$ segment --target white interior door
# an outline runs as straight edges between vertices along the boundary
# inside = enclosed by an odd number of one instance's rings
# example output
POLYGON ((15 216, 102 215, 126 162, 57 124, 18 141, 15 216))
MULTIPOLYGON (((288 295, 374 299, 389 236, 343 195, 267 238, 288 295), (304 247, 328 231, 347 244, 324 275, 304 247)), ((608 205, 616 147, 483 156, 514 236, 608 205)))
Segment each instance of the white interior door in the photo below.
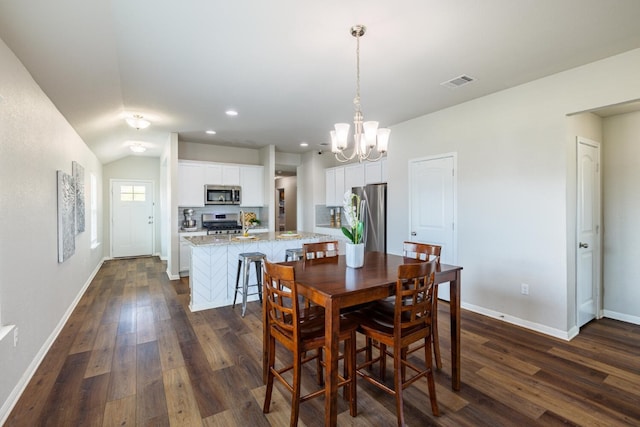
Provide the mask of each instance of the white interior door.
POLYGON ((600 150, 599 143, 578 137, 577 144, 577 238, 576 275, 577 287, 576 291, 578 327, 582 326, 596 317, 599 304, 600 240, 599 236, 600 220, 600 172, 599 168, 600 150))
MULTIPOLYGON (((441 262, 455 265, 457 256, 455 233, 455 208, 456 194, 455 171, 455 154, 449 154, 444 156, 410 161, 410 235, 407 239, 416 242, 442 245, 441 262)), ((439 288, 439 298, 449 300, 449 289, 446 285, 439 288)))
POLYGON ((153 183, 149 181, 127 181, 113 180, 111 184, 111 249, 112 257, 123 257, 147 255, 153 255, 154 225, 154 216, 153 183))

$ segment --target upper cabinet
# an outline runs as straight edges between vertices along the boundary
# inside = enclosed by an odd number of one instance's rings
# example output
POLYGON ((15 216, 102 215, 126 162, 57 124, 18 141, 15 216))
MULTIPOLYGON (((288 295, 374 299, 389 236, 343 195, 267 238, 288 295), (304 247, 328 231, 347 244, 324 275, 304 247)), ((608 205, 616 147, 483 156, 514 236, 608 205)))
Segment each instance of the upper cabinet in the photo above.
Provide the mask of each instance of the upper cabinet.
POLYGON ((326 206, 341 206, 343 202, 343 196, 346 191, 356 187, 360 187, 370 184, 387 183, 387 160, 384 158, 379 161, 353 164, 325 169, 325 202, 326 206))
POLYGON ((202 163, 178 162, 178 206, 191 207, 204 207, 205 166, 202 163))
POLYGON ((364 165, 360 163, 356 164, 348 165, 344 167, 344 190, 345 192, 355 187, 361 187, 365 185, 364 172, 364 165))
POLYGON ((241 185, 240 172, 241 166, 225 164, 210 163, 205 165, 205 184, 210 185, 241 185))
POLYGON ((335 167, 333 168, 329 168, 325 170, 325 202, 326 206, 338 206, 342 205, 343 197, 345 190, 345 172, 344 167, 335 167))
POLYGON ((264 204, 264 166, 241 166, 239 169, 239 173, 240 185, 242 189, 241 198, 241 206, 246 207, 262 207, 264 204))
POLYGON ((241 206, 254 207, 260 207, 264 205, 264 166, 243 165, 190 161, 178 161, 178 206, 185 207, 204 207, 204 185, 233 185, 242 187, 241 206))

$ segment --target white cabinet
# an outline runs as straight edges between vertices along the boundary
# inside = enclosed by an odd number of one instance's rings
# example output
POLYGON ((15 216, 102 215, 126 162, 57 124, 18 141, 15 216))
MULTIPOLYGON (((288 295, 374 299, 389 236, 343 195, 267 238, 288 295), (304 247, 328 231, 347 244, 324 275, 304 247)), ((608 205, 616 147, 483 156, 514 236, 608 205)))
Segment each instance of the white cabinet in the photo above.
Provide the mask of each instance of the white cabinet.
POLYGON ((345 190, 345 167, 335 167, 333 168, 329 168, 325 170, 325 206, 341 206, 343 197, 345 190))
POLYGON ((210 185, 222 185, 222 164, 210 164, 205 166, 205 170, 204 175, 205 184, 210 185))
POLYGON ((335 185, 335 179, 336 181, 335 172, 336 172, 335 168, 329 168, 325 170, 325 202, 326 206, 335 206, 335 201, 336 199, 335 194, 336 190, 335 185))
POLYGON ((349 165, 344 167, 344 190, 342 194, 347 191, 355 187, 361 187, 365 185, 364 170, 364 164, 355 164, 353 165, 349 165))
POLYGON ((222 185, 241 185, 241 180, 240 173, 241 167, 234 165, 222 165, 222 185))
POLYGON ((178 162, 178 206, 189 207, 200 207, 204 206, 204 165, 197 163, 188 163, 178 162))
POLYGON ((240 185, 240 173, 241 167, 237 165, 220 164, 212 163, 204 163, 204 176, 205 184, 212 185, 240 185))
POLYGON ((242 166, 239 171, 240 175, 240 186, 242 187, 241 202, 241 206, 246 207, 262 207, 264 204, 264 166, 242 166))
POLYGON ((342 204, 344 194, 346 190, 345 185, 345 169, 342 167, 337 167, 335 174, 335 200, 333 206, 341 206, 342 204))
POLYGON ((187 275, 190 269, 191 253, 191 247, 190 243, 185 240, 184 237, 200 236, 204 236, 207 234, 205 230, 200 232, 179 233, 180 237, 179 267, 179 271, 183 275, 187 275))

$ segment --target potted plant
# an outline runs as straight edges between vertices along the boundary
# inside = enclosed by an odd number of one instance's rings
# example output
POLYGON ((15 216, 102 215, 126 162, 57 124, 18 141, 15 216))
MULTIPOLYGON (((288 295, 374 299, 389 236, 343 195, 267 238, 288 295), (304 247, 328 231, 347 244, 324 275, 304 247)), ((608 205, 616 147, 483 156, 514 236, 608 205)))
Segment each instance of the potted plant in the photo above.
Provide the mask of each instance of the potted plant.
POLYGON ((344 213, 346 220, 348 226, 341 227, 343 233, 349 240, 346 245, 346 263, 348 267, 359 268, 363 266, 364 262, 364 228, 363 217, 365 210, 365 202, 357 195, 348 190, 344 195, 343 204, 344 213))

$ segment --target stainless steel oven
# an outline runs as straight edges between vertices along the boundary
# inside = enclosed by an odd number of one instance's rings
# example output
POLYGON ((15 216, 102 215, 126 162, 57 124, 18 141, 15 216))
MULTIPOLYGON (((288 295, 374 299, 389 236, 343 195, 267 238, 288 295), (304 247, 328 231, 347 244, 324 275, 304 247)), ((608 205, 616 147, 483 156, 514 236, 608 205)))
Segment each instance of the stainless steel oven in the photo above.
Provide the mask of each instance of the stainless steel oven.
POLYGON ((205 205, 239 205, 241 202, 241 187, 239 186, 205 185, 205 205))

